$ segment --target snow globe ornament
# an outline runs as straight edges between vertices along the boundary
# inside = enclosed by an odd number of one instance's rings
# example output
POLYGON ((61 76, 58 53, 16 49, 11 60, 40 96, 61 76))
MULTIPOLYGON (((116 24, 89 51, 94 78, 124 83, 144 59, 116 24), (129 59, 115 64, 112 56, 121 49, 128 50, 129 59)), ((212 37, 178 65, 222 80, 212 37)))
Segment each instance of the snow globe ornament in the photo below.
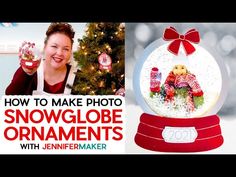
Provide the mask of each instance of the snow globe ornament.
POLYGON ((146 48, 136 64, 133 79, 134 89, 137 101, 144 111, 140 118, 140 122, 135 137, 136 144, 143 148, 154 151, 171 152, 192 152, 205 151, 217 148, 223 144, 223 137, 221 133, 220 120, 217 113, 222 106, 226 97, 228 88, 228 73, 223 61, 217 53, 217 52, 205 45, 201 39, 199 32, 195 29, 191 29, 183 35, 179 34, 175 28, 171 27, 165 29, 164 33, 162 38, 153 42, 146 48))
POLYGON ((35 45, 35 43, 31 43, 31 42, 24 41, 19 49, 19 57, 21 66, 22 66, 28 69, 32 69, 37 68, 40 64, 42 57, 42 55, 40 51, 35 45))
POLYGON ((99 55, 98 59, 99 65, 99 69, 102 70, 106 70, 111 71, 112 69, 112 60, 110 56, 104 52, 105 53, 101 53, 103 54, 99 55))

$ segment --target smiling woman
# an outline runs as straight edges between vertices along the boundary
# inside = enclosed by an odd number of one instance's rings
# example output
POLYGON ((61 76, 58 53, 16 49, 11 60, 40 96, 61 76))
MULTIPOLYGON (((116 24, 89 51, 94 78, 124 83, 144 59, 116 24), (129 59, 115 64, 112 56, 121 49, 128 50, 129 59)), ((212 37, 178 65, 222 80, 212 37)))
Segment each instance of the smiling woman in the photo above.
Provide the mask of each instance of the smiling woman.
MULTIPOLYGON (((0 96, 5 95, 5 90, 12 80, 14 73, 20 65, 18 54, 19 48, 23 41, 27 41, 34 42, 39 50, 42 51, 44 47, 44 40, 47 35, 45 34, 47 30, 51 23, 18 23, 12 26, 10 25, 6 26, 0 25, 0 66, 1 67, 0 72, 0 96)), ((71 23, 71 26, 76 30, 75 39, 77 39, 83 36, 86 23, 71 23)), ((74 43, 72 51, 76 50, 78 45, 78 41, 74 39, 74 43)), ((17 88, 17 84, 13 87, 17 88)), ((20 85, 24 85, 21 82, 20 85)))
POLYGON ((21 63, 21 65, 16 71, 10 84, 5 91, 6 95, 26 95, 59 94, 70 94, 70 88, 65 85, 72 85, 75 77, 75 70, 72 65, 69 64, 72 54, 72 47, 74 40, 73 40, 75 32, 71 25, 67 23, 51 23, 48 28, 46 32, 46 37, 44 41, 43 54, 44 52, 44 58, 37 67, 31 68, 27 67, 21 63))

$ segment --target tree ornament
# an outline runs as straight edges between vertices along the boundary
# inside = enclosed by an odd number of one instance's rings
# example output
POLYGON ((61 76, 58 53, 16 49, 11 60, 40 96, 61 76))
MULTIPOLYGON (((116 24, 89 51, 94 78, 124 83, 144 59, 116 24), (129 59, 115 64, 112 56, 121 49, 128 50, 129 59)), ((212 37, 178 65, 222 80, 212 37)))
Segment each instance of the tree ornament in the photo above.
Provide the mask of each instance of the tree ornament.
POLYGON ((122 87, 116 91, 115 95, 119 95, 125 97, 125 89, 122 87))
POLYGON ((101 70, 106 70, 111 71, 112 69, 111 64, 112 66, 112 61, 111 57, 104 52, 100 55, 99 54, 98 61, 100 65, 99 66, 100 71, 101 70))

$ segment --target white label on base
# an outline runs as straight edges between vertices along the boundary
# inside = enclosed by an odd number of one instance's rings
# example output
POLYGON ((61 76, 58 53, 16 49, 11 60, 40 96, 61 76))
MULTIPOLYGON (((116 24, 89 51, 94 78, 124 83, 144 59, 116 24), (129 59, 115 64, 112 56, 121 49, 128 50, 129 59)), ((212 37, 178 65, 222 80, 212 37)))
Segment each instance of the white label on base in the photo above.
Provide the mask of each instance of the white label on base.
POLYGON ((34 64, 31 62, 26 62, 24 63, 28 66, 32 66, 34 64))
POLYGON ((165 142, 172 143, 189 143, 194 142, 197 137, 198 134, 195 128, 196 127, 172 127, 166 126, 162 132, 162 137, 163 137, 165 142))

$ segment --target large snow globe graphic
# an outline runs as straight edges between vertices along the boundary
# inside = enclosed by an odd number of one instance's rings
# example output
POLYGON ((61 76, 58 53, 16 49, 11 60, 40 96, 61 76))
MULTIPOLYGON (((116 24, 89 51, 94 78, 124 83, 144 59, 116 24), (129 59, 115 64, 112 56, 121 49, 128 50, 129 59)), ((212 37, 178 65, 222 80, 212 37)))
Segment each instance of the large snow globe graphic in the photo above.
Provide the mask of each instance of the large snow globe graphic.
POLYGON ((200 38, 199 32, 195 29, 191 29, 183 35, 179 34, 174 27, 165 28, 163 38, 157 40, 147 46, 137 62, 134 71, 133 85, 137 102, 142 108, 144 112, 141 116, 135 139, 136 144, 143 148, 154 151, 171 152, 192 152, 205 151, 217 148, 223 144, 223 138, 220 125, 220 119, 217 113, 222 106, 227 95, 228 85, 228 75, 226 67, 223 61, 214 49, 209 48, 200 38))

